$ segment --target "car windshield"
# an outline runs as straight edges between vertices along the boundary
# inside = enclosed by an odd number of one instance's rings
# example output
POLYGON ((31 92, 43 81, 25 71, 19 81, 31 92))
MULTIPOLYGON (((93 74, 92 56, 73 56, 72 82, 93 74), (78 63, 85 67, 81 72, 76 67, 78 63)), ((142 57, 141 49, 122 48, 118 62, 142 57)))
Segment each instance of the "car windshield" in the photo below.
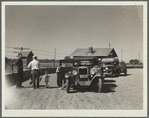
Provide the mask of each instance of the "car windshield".
POLYGON ((94 60, 78 60, 74 62, 74 66, 92 66, 96 64, 94 60))
POLYGON ((112 65, 114 63, 112 62, 102 62, 106 65, 112 65))
POLYGON ((63 67, 73 67, 73 63, 68 62, 70 63, 66 62, 62 62, 61 65, 63 67))

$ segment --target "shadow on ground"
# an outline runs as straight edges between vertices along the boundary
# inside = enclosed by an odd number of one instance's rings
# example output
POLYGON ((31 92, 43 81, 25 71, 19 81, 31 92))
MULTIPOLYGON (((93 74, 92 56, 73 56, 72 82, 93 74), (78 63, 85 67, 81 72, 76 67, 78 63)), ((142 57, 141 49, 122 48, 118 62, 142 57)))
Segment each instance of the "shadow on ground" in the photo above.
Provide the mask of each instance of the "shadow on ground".
POLYGON ((117 75, 113 75, 113 77, 107 75, 106 78, 117 78, 122 76, 126 76, 126 77, 131 75, 133 74, 126 74, 128 75, 120 74, 119 76, 117 75))
POLYGON ((103 91, 101 92, 106 93, 115 92, 117 90, 115 90, 117 86, 116 84, 104 84, 103 89, 103 91))
MULTIPOLYGON (((11 73, 13 74, 5 75, 5 83, 7 87, 10 87, 15 85, 16 84, 17 74, 18 73, 11 73)), ((22 83, 23 82, 24 82, 30 79, 31 78, 25 75, 28 75, 28 73, 25 73, 23 79, 22 83)))
POLYGON ((126 74, 128 75, 120 74, 120 76, 129 76, 133 74, 126 74))
MULTIPOLYGON (((103 88, 102 89, 102 93, 109 93, 117 91, 115 90, 117 86, 115 83, 117 81, 113 80, 104 80, 103 88)), ((83 87, 85 88, 77 88, 73 89, 73 88, 70 89, 70 93, 74 93, 81 92, 81 93, 88 92, 97 92, 97 88, 95 87, 85 87, 87 88, 83 87)))

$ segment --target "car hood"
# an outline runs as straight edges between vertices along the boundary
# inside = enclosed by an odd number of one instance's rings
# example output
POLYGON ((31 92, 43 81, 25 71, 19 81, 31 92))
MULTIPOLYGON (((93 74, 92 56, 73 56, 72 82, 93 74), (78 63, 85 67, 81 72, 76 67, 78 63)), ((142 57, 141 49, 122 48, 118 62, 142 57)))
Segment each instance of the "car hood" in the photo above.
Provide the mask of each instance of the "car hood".
POLYGON ((105 67, 113 67, 113 65, 105 65, 105 67))

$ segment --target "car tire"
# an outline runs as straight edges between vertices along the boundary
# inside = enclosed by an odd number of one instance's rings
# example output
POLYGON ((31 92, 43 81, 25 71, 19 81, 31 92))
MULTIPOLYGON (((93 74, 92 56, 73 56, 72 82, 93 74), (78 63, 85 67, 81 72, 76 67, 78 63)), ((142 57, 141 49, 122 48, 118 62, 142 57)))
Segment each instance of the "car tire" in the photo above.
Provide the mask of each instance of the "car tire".
POLYGON ((57 75, 58 76, 57 79, 57 85, 58 87, 62 87, 62 81, 61 77, 57 75))
POLYGON ((102 87, 103 83, 101 78, 99 78, 98 81, 97 88, 97 92, 100 93, 102 92, 102 87))
POLYGON ((111 77, 113 77, 113 70, 111 73, 111 77))
POLYGON ((66 92, 69 93, 70 91, 70 80, 68 79, 66 79, 66 92))
POLYGON ((124 73, 125 77, 127 74, 127 69, 124 73))
POLYGON ((120 76, 121 71, 119 70, 118 69, 117 75, 120 76))

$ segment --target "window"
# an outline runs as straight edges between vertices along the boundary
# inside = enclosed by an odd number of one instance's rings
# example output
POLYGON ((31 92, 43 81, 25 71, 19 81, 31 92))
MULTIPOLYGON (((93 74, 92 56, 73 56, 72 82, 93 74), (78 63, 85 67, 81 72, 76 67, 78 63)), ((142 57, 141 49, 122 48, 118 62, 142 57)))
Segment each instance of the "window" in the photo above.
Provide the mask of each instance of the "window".
POLYGON ((60 66, 65 67, 73 67, 73 63, 69 63, 65 62, 60 64, 62 65, 60 66))

